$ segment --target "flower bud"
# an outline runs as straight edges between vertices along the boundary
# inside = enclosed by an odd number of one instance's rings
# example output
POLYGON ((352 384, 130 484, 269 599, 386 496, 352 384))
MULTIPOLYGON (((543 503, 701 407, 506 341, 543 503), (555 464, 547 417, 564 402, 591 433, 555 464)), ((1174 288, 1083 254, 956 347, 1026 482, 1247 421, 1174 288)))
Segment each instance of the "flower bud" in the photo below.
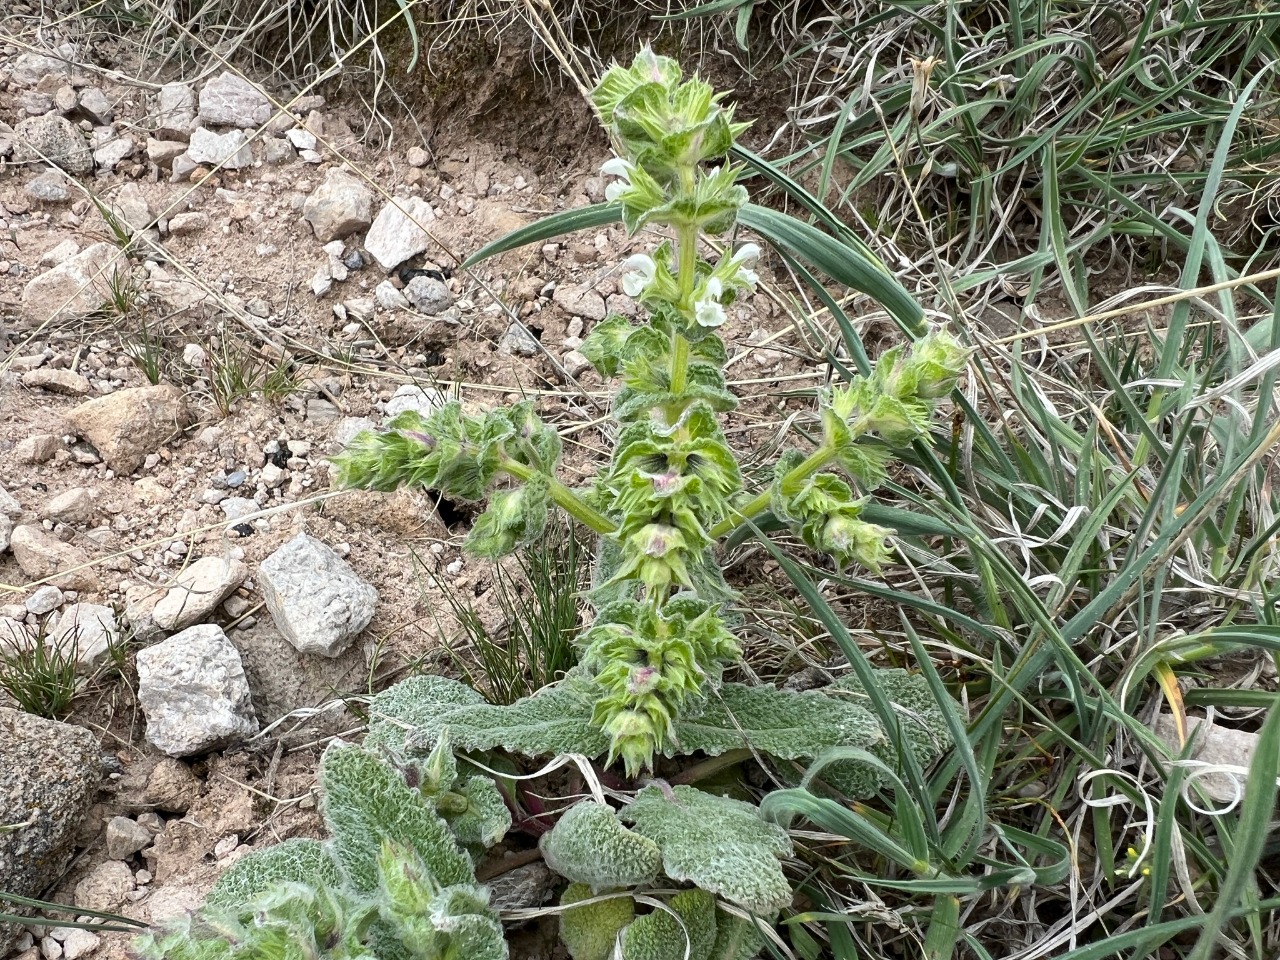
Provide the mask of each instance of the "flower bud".
POLYGON ((873 572, 878 572, 890 556, 887 540, 894 533, 890 529, 841 514, 837 514, 829 519, 822 531, 822 546, 844 560, 854 559, 873 572))
POLYGON ((909 362, 914 370, 917 382, 917 395, 925 399, 935 399, 945 396, 951 392, 964 368, 971 351, 966 348, 954 337, 944 329, 937 329, 918 341, 913 348, 909 362))

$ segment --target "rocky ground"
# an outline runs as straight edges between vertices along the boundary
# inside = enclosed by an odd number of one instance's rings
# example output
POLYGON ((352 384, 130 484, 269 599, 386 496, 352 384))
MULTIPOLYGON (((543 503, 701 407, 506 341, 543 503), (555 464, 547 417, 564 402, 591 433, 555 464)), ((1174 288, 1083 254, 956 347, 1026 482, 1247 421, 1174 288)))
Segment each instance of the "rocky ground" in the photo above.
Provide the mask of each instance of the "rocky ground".
MULTIPOLYGON (((44 644, 74 650, 82 673, 66 726, 18 713, 0 692, 0 888, 154 922, 196 905, 219 872, 250 847, 317 832, 313 776, 319 752, 332 736, 359 737, 360 723, 349 702, 415 667, 444 667, 453 630, 439 581, 484 603, 492 573, 459 551, 472 509, 419 494, 332 493, 327 458, 359 431, 405 409, 429 409, 451 395, 480 406, 530 396, 567 437, 566 481, 583 482, 604 455, 605 388, 577 349, 583 335, 609 312, 635 313, 615 270, 636 243, 613 227, 516 252, 466 275, 453 269, 477 247, 546 213, 602 199, 603 135, 549 174, 520 168, 480 140, 425 146, 404 135, 395 151, 369 151, 353 134, 348 106, 273 88, 271 98, 235 72, 213 73, 201 83, 131 84, 88 64, 74 45, 0 46, 0 654, 44 644)), ((763 295, 736 310, 726 332, 743 357, 730 370, 750 400, 731 433, 749 451, 810 401, 789 395, 816 382, 778 303, 763 295)), ((126 937, 43 927, 0 929, 0 946, 28 960, 121 954, 126 937)))

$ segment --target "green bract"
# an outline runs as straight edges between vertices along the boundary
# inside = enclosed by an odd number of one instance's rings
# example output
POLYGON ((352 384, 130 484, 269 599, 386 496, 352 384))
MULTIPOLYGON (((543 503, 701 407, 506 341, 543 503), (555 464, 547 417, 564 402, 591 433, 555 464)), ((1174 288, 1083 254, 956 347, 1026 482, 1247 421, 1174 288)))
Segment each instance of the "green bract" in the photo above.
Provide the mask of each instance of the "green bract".
MULTIPOLYGON (((679 749, 679 720, 706 708, 725 666, 738 658, 740 648, 726 619, 734 595, 724 582, 714 551, 717 539, 770 508, 811 547, 842 564, 858 563, 875 572, 891 560, 890 530, 860 519, 865 496, 881 482, 894 449, 926 439, 935 401, 951 391, 967 360, 967 350, 942 330, 886 353, 871 373, 821 398, 821 440, 816 452, 787 451, 769 488, 750 497, 718 417, 737 405, 724 377, 727 352, 716 331, 727 319, 726 307, 755 290, 760 247, 750 241, 704 260, 703 241, 733 229, 749 198, 727 156, 745 126, 706 82, 684 76, 675 61, 644 49, 630 66, 611 66, 593 92, 594 103, 620 154, 605 164, 608 201, 632 235, 647 225, 661 225, 673 237, 630 255, 621 266, 621 287, 649 312, 644 322, 613 315, 594 325, 581 349, 602 377, 621 379, 611 410, 619 429, 610 461, 587 490, 570 490, 556 479, 562 447, 555 431, 539 421, 530 403, 479 413, 464 412, 456 402, 426 417, 404 413, 377 434, 362 434, 338 460, 339 484, 385 490, 404 484, 432 487, 455 498, 489 501, 466 542, 471 553, 495 558, 537 540, 555 503, 604 539, 589 601, 597 608, 593 625, 579 637, 582 662, 596 689, 590 723, 631 775, 652 766, 653 756, 679 749)), ((868 259, 853 272, 874 279, 874 288, 908 297, 868 259)), ((544 721, 580 743, 583 734, 549 713, 544 721)), ((517 746, 526 735, 510 726, 506 740, 517 746)), ((544 744, 557 740, 538 720, 544 744)))

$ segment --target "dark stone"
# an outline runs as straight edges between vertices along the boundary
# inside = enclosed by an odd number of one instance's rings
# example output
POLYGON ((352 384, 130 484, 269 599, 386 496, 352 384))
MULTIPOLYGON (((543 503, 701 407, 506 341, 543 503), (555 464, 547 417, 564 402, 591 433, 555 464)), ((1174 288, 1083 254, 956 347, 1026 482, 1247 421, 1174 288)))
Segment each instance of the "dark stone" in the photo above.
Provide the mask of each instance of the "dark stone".
MULTIPOLYGON (((38 897, 61 875, 70 857, 75 836, 96 795, 101 774, 99 741, 85 728, 48 720, 14 709, 0 708, 0 890, 21 896, 38 897)), ((8 953, 19 931, 12 925, 0 924, 0 957, 8 953)), ((6 903, 8 909, 22 912, 6 903)))

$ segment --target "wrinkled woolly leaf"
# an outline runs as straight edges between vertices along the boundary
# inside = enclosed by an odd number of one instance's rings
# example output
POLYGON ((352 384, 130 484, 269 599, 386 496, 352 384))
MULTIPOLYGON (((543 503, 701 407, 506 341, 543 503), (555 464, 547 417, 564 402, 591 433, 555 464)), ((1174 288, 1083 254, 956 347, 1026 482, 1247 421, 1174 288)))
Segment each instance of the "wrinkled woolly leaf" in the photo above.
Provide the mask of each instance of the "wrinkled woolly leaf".
POLYGON ((369 900, 353 895, 341 886, 321 886, 283 881, 235 910, 212 908, 174 921, 164 933, 147 935, 136 944, 141 955, 163 960, 213 960, 220 957, 230 960, 259 960, 271 957, 325 957, 329 960, 374 960, 364 943, 364 934, 377 909, 369 900))
POLYGON ((869 710, 854 701, 844 701, 814 692, 797 693, 770 687, 725 683, 706 705, 700 716, 680 719, 675 726, 681 753, 700 751, 712 756, 748 746, 782 759, 808 758, 831 746, 850 745, 870 747, 884 739, 879 726, 869 710))
POLYGON ((777 910, 792 903, 792 891, 777 858, 792 854, 791 842, 784 829, 760 818, 758 807, 745 802, 709 794, 688 786, 674 786, 669 797, 658 785, 643 788, 629 805, 619 812, 620 819, 633 825, 634 831, 653 840, 661 848, 664 873, 673 880, 687 881, 757 914, 777 910))
POLYGON ((468 847, 490 848, 503 839, 512 824, 511 814, 496 784, 489 777, 475 776, 465 780, 457 792, 467 799, 467 810, 455 816, 446 816, 446 820, 460 843, 468 847))
MULTIPOLYGON (((634 919, 634 902, 630 896, 618 896, 566 910, 560 914, 560 937, 573 960, 608 960, 612 956, 619 933, 634 919)), ((560 902, 561 907, 568 907, 579 902, 592 899, 595 895, 587 884, 573 883, 565 890, 560 902)))
POLYGON ((219 879, 207 896, 204 906, 237 910, 254 898, 281 883, 294 882, 333 886, 340 886, 341 878, 337 865, 324 844, 312 839, 293 838, 271 847, 249 853, 236 861, 219 879))
POLYGON ((424 675, 406 679, 375 696, 369 704, 369 731, 363 744, 366 750, 381 750, 394 754, 403 751, 407 736, 418 727, 431 721, 442 713, 460 706, 485 704, 484 697, 466 685, 446 677, 431 675, 424 675))
MULTIPOLYGON (((411 854, 406 856, 384 848, 382 867, 384 894, 381 911, 382 923, 394 939, 414 958, 466 958, 470 960, 505 960, 507 949, 504 934, 496 916, 489 906, 489 890, 477 884, 463 884, 440 888, 428 875, 424 865, 411 854)), ((384 945, 388 938, 382 937, 379 944, 384 945)))
POLYGON ((324 792, 323 814, 333 837, 336 858, 354 889, 371 894, 379 887, 378 858, 384 842, 409 847, 419 856, 438 885, 447 886, 475 881, 471 860, 458 845, 447 824, 420 793, 408 787, 397 772, 375 756, 359 748, 335 743, 326 750, 322 759, 320 781, 324 792))
POLYGON ((703 890, 693 889, 676 894, 667 904, 676 915, 657 909, 647 915, 638 918, 623 931, 622 950, 623 960, 682 960, 687 955, 690 960, 707 960, 716 941, 717 929, 717 910, 714 898, 703 890))
MULTIPOLYGON (((919 763, 924 766, 931 764, 951 743, 944 713, 935 700, 925 678, 897 668, 875 670, 876 678, 886 696, 894 706, 901 734, 910 743, 919 763)), ((884 784, 882 775, 869 765, 850 760, 838 760, 822 768, 821 779, 844 796, 858 798, 870 796, 884 784)), ((820 692, 825 696, 854 705, 869 704, 868 696, 856 675, 851 672, 820 692)), ((893 767, 897 766, 897 749, 894 736, 885 736, 864 747, 893 767)))
POLYGON ((539 844, 546 864, 557 873, 573 882, 585 884, 595 891, 639 886, 654 881, 662 863, 659 847, 653 840, 627 829, 609 806, 588 799, 573 806, 563 815, 552 830, 543 835, 539 844))
POLYGON ((755 922, 730 913, 722 909, 717 909, 717 928, 716 939, 709 956, 709 960, 751 960, 758 955, 765 945, 765 937, 755 922))
POLYGON ((608 738, 591 724, 591 712, 599 689, 586 678, 572 677, 510 705, 476 704, 440 709, 428 717, 429 710, 418 711, 418 728, 405 744, 410 752, 430 750, 443 729, 448 728, 454 748, 465 751, 480 751, 498 748, 528 756, 538 756, 575 752, 595 757, 608 748, 608 738))

